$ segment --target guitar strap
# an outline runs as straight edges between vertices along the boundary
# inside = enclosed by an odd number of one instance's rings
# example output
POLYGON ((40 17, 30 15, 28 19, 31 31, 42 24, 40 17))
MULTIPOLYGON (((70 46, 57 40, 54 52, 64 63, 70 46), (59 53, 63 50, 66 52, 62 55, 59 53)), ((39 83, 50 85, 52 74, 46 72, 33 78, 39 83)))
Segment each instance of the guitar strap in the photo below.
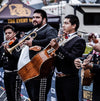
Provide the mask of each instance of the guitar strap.
POLYGON ((60 43, 59 42, 59 46, 64 46, 65 44, 66 43, 78 35, 74 35, 72 36, 67 39, 66 39, 60 43))

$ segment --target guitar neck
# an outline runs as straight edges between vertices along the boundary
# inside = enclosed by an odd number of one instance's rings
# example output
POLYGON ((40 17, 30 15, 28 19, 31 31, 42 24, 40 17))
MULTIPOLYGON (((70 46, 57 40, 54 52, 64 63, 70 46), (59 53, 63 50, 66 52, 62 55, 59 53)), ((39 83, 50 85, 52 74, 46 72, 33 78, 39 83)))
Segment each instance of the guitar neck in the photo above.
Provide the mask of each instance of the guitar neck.
POLYGON ((39 101, 45 101, 45 96, 46 98, 45 94, 46 96, 46 88, 47 82, 47 78, 42 78, 40 82, 40 88, 39 97, 39 101))

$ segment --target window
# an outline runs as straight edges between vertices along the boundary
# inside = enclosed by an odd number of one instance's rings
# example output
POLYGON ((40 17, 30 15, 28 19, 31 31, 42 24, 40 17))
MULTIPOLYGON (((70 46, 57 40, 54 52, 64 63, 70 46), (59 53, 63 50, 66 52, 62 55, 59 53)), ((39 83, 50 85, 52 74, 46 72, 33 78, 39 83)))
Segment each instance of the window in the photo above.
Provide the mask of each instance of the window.
POLYGON ((84 25, 100 25, 100 13, 86 13, 82 16, 84 16, 84 25))

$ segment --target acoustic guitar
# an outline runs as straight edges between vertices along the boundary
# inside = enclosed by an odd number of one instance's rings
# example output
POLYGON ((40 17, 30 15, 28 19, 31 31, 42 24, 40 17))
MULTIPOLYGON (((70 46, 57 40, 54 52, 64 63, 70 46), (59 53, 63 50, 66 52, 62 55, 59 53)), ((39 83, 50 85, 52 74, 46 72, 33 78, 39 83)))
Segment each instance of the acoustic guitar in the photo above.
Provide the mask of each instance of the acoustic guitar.
MULTIPOLYGON (((82 67, 81 72, 81 84, 84 86, 89 86, 93 80, 94 74, 95 73, 91 73, 90 69, 86 68, 88 69, 83 69, 82 67)), ((87 61, 91 62, 93 58, 93 54, 92 54, 88 55, 88 56, 86 60, 89 60, 87 61)))
POLYGON ((85 71, 85 69, 81 69, 81 82, 82 86, 90 86, 91 82, 92 83, 94 75, 94 73, 91 73, 90 69, 86 69, 85 71))
MULTIPOLYGON (((40 78, 47 77, 52 71, 54 68, 54 62, 56 54, 55 53, 56 50, 52 47, 51 48, 50 44, 48 44, 47 47, 46 47, 41 51, 34 56, 33 57, 29 63, 28 63, 18 71, 18 73, 23 81, 30 80, 28 79, 37 78, 35 79, 40 78)), ((59 42, 59 46, 63 45, 67 42, 73 38, 77 36, 78 35, 73 35, 73 36, 66 40, 63 40, 63 37, 58 37, 55 39, 59 42)))
POLYGON ((33 57, 29 63, 28 63, 18 71, 18 73, 23 81, 30 80, 28 79, 37 78, 35 77, 40 78, 47 77, 52 71, 54 68, 53 68, 55 56, 54 57, 55 53, 55 49, 53 48, 49 45, 37 54, 34 56, 33 57))

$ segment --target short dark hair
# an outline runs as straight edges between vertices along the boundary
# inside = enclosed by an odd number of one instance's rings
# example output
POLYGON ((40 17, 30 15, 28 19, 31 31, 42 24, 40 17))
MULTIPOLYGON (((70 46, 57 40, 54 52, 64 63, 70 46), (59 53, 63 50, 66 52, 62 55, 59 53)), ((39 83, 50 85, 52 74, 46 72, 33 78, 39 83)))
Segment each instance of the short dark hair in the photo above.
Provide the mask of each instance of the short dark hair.
POLYGON ((5 25, 3 28, 4 33, 6 29, 12 29, 15 33, 15 28, 11 25, 5 25))
POLYGON ((45 11, 41 9, 37 9, 33 12, 36 13, 40 13, 43 19, 46 18, 46 23, 47 21, 47 15, 45 11))
POLYGON ((64 18, 66 18, 70 19, 70 23, 73 25, 76 24, 76 26, 75 30, 76 32, 79 27, 79 20, 77 16, 75 15, 68 15, 64 18))

